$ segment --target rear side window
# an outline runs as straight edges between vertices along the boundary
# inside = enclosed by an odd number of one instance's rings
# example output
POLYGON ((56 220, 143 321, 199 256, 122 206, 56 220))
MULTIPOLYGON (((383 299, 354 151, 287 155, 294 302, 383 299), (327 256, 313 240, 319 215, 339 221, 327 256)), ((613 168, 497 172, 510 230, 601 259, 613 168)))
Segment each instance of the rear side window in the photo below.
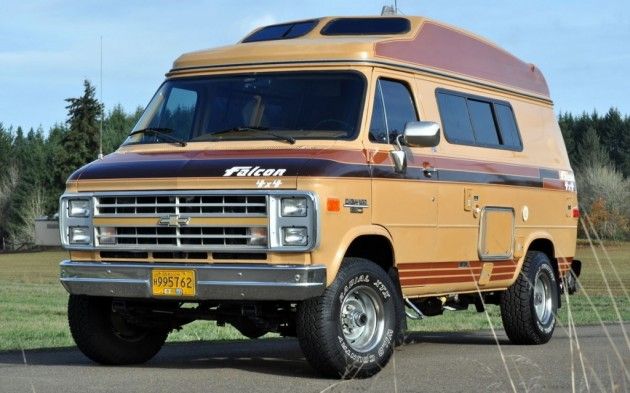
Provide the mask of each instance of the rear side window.
POLYGON ((461 96, 438 93, 438 103, 442 119, 443 127, 446 133, 447 128, 449 140, 454 143, 469 144, 474 144, 475 140, 472 127, 468 113, 466 98, 461 96))
POLYGON ((450 143, 509 149, 518 151, 522 150, 522 143, 511 106, 505 102, 497 101, 492 99, 468 95, 461 93, 442 90, 438 90, 436 95, 445 135, 450 143))
POLYGON ((508 146, 514 146, 520 150, 521 146, 521 141, 512 110, 510 106, 503 104, 495 104, 494 106, 499 126, 501 130, 504 144, 508 146))
POLYGON ((393 17, 387 18, 342 18, 332 20, 324 26, 321 31, 321 35, 379 35, 402 34, 410 31, 410 22, 407 18, 393 17))
POLYGON ((314 28, 318 21, 319 20, 308 20, 310 21, 305 21, 267 26, 260 29, 248 36, 243 41, 243 43, 273 40, 288 39, 300 37, 308 33, 314 28))
POLYGON ((418 118, 411 92, 406 84, 401 82, 385 79, 379 79, 377 83, 370 126, 370 140, 377 143, 394 143, 398 135, 402 133, 407 122, 412 121, 417 121, 418 118))
POLYGON ((468 106, 470 117, 475 135, 475 139, 478 143, 486 145, 498 145, 499 143, 495 121, 493 116, 491 103, 482 101, 474 100, 468 100, 468 106))

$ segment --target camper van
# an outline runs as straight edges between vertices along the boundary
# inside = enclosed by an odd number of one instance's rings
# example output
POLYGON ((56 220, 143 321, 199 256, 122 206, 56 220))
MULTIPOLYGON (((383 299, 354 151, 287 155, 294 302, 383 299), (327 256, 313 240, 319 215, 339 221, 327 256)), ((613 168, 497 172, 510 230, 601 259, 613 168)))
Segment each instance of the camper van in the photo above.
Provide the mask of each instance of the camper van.
POLYGON ((234 45, 188 53, 178 57, 132 132, 116 152, 82 167, 70 176, 60 203, 60 235, 70 257, 60 264, 60 281, 69 293, 68 318, 73 338, 84 355, 101 364, 133 364, 147 361, 159 351, 170 332, 196 320, 213 320, 218 326, 231 325, 253 340, 270 332, 297 338, 308 362, 323 375, 348 378, 372 376, 387 364, 395 346, 404 343, 408 318, 423 319, 453 311, 481 312, 498 304, 507 336, 515 344, 543 344, 551 339, 564 292, 574 293, 581 263, 574 259, 579 211, 574 177, 542 71, 478 36, 423 17, 390 16, 386 17, 325 17, 260 27, 234 45))

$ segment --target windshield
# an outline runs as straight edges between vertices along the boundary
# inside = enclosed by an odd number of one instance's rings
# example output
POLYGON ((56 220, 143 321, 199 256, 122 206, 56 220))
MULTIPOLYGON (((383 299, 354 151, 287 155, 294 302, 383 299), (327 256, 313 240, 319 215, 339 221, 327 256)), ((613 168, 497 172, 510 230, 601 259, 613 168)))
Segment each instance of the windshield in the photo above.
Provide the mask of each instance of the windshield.
POLYGON ((187 142, 228 140, 279 139, 353 139, 358 132, 360 117, 365 91, 365 79, 356 72, 288 72, 222 76, 169 80, 162 85, 148 106, 124 144, 170 142, 177 140, 187 142))

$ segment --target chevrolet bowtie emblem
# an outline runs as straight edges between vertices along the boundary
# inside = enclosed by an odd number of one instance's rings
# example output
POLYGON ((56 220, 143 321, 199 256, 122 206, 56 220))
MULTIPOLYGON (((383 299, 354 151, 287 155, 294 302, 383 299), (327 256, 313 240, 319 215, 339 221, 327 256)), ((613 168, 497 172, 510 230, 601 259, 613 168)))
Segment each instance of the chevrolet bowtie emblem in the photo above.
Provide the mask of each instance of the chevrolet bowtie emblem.
POLYGON ((161 225, 166 225, 170 227, 178 227, 187 225, 190 221, 190 217, 181 217, 178 215, 168 215, 170 216, 161 217, 159 221, 160 226, 161 225))

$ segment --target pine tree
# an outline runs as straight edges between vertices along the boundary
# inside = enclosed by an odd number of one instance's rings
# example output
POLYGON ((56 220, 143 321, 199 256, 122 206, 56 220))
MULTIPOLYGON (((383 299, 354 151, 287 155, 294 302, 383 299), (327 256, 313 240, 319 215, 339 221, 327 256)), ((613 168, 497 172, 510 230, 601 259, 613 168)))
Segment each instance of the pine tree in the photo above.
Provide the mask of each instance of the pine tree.
POLYGON ((599 127, 601 140, 603 146, 607 152, 614 166, 619 170, 623 169, 625 157, 628 153, 628 151, 624 151, 623 141, 624 137, 624 121, 619 111, 615 108, 611 108, 604 117, 601 118, 599 127))
POLYGON ((99 147, 99 134, 98 119, 102 110, 102 106, 95 97, 95 89, 88 80, 84 80, 84 92, 82 96, 78 98, 69 98, 64 101, 70 103, 65 107, 68 111, 68 118, 66 122, 68 126, 69 130, 64 136, 62 143, 62 147, 57 158, 57 167, 59 179, 65 183, 66 178, 75 170, 89 162, 97 158, 99 147))
POLYGON ((119 103, 109 113, 104 122, 103 137, 103 150, 106 155, 116 150, 126 138, 131 130, 138 120, 142 113, 142 108, 138 108, 135 113, 127 114, 119 103))
POLYGON ((587 168, 602 167, 609 165, 610 161, 608 154, 605 150, 600 141, 600 138, 596 130, 593 126, 589 126, 583 136, 577 149, 577 159, 579 168, 583 170, 587 168))

